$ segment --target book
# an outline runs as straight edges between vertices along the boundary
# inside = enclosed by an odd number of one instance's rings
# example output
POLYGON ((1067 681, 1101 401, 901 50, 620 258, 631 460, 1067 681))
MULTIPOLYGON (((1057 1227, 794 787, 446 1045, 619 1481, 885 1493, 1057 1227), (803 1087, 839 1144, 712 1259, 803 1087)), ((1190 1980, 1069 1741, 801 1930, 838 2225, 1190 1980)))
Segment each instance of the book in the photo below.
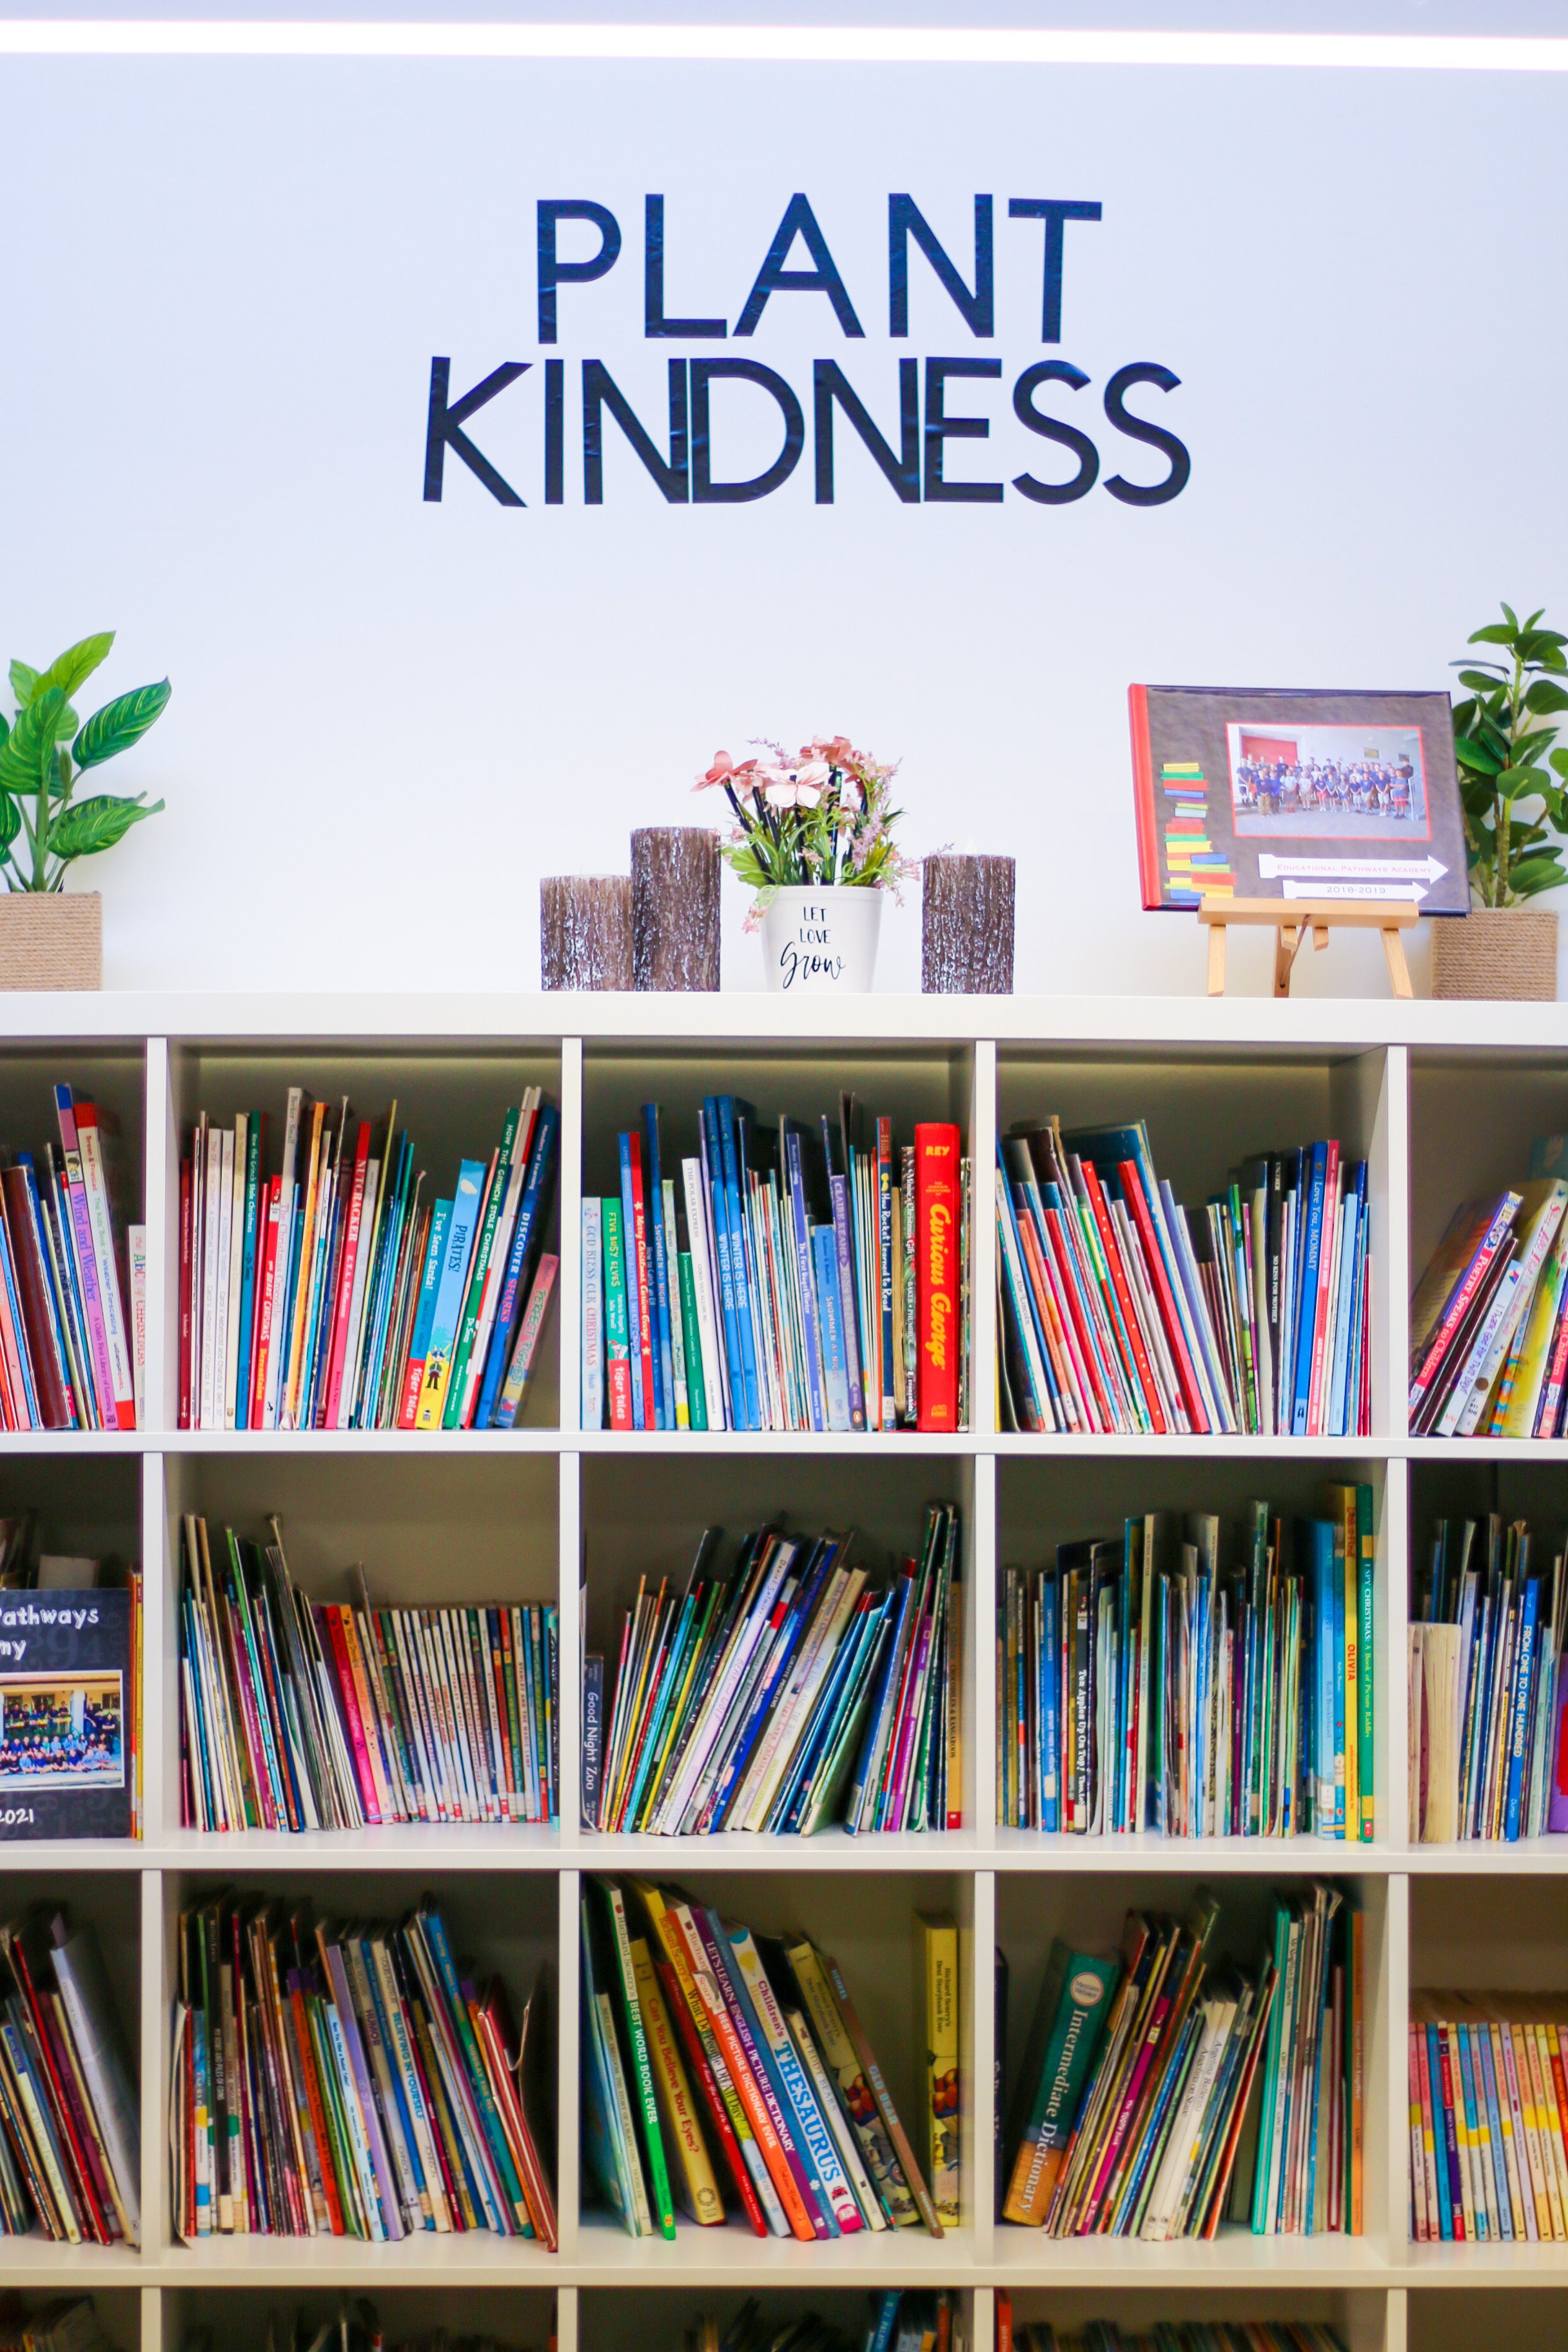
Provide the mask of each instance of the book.
POLYGON ((999 2218, 1028 2226, 1040 2226, 1049 2209, 1085 2081, 1097 2053, 1121 1969, 1116 1958, 1075 1951, 1058 1937, 1051 1946, 1019 2074, 1014 2109, 1006 2123, 1005 2144, 1016 2151, 999 2218))
POLYGON ((855 1097, 844 1094, 837 1119, 761 1121, 751 1103, 715 1094, 701 1099, 694 1152, 674 1162, 659 1105, 644 1105, 638 1127, 617 1137, 618 1192, 584 1205, 584 1248, 602 1255, 603 1335, 605 1377, 597 1381, 590 1361, 597 1326, 584 1323, 583 1426, 798 1431, 961 1427, 966 1401, 967 1174, 957 1128, 931 1124, 930 1184, 917 1209, 914 1148, 898 1145, 889 1118, 866 1122, 855 1097), (925 1370, 920 1360, 917 1262, 924 1246, 927 1324, 925 1370))
MULTIPOLYGON (((116 1589, 97 1583, 81 1590, 49 1582, 41 1589, 0 1591, 0 1842, 132 1836, 135 1831, 135 1723, 140 1576, 116 1589)), ((68 1569, 73 1582, 81 1571, 74 1561, 68 1569)))
POLYGON ((918 1913, 917 2012, 924 2019, 926 2169, 935 2210, 944 2230, 957 2230, 960 2221, 959 2135, 961 2106, 959 2045, 959 1936, 956 1921, 948 1914, 933 1915, 918 1913))
MULTIPOLYGON (((183 1146, 179 1179, 179 1427, 243 1431, 321 1428, 427 1430, 485 1427, 515 1361, 514 1423, 537 1366, 551 1286, 538 1284, 552 1195, 560 1115, 532 1087, 502 1117, 500 1139, 487 1160, 465 1160, 450 1190, 434 1196, 395 1101, 378 1120, 357 1117, 346 1097, 334 1106, 289 1087, 275 1153, 266 1112, 240 1111, 230 1129, 200 1115, 183 1146), (527 1348, 518 1356, 519 1322, 536 1299, 527 1348)), ((95 1130, 76 1102, 73 1121, 90 1171, 95 1130)), ((0 1301, 0 1371, 5 1370, 5 1307, 0 1301)))

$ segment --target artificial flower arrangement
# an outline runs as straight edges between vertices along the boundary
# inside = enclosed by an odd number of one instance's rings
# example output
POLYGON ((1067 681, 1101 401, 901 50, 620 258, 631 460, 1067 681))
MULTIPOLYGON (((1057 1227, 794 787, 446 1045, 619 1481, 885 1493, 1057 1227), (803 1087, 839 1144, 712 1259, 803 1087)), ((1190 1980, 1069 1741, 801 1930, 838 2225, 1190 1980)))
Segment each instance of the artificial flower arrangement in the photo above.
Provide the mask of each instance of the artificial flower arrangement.
POLYGON ((794 757, 773 743, 762 741, 763 756, 735 762, 721 750, 694 790, 723 789, 737 822, 721 853, 740 879, 758 893, 745 926, 753 930, 775 892, 783 888, 859 887, 888 889, 895 896, 919 868, 898 850, 892 834, 901 813, 890 805, 890 782, 898 763, 881 763, 858 751, 842 736, 811 740, 794 757))

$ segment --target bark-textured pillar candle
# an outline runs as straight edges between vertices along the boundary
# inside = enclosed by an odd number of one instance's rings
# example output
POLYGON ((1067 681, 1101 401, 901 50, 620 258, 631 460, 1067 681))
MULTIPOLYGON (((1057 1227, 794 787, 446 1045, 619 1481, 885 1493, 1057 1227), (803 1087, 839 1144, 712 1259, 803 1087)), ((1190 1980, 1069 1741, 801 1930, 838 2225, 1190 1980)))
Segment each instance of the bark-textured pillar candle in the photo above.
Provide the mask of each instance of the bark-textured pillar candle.
POLYGON ((720 984, 720 855, 718 835, 703 826, 634 829, 631 837, 635 987, 640 991, 718 991, 720 984))
POLYGON ((541 980, 543 990, 630 991, 633 987, 632 881, 628 875, 543 877, 541 884, 541 980))
POLYGON ((1012 993, 1014 982, 1016 864, 1010 856, 931 855, 922 861, 922 993, 1012 993))

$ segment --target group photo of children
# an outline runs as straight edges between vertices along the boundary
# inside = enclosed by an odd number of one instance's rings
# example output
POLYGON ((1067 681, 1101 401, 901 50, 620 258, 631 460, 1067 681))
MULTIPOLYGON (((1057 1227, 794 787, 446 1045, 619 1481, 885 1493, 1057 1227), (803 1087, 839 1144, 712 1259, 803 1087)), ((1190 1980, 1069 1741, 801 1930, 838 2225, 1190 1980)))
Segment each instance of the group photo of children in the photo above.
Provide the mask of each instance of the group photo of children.
POLYGON ((1419 729, 1316 726, 1263 730, 1231 722, 1227 730, 1234 821, 1238 835, 1303 835, 1339 838, 1372 835, 1426 837, 1427 826, 1419 729))
POLYGON ((51 1675, 0 1675, 0 1792, 47 1784, 57 1787, 120 1785, 124 1776, 122 1684, 119 1673, 51 1675))

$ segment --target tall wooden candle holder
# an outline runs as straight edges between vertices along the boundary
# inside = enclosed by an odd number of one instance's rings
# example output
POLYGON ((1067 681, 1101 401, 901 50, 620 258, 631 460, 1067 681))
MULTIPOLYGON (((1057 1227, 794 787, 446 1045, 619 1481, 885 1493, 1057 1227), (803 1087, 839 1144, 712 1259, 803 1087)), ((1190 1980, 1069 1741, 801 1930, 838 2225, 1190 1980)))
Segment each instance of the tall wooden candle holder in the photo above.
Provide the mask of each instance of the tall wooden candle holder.
POLYGON ((634 829, 631 837, 634 982, 637 991, 718 992, 720 985, 720 854, 718 835, 704 826, 634 829))
POLYGON ((929 856, 922 861, 922 993, 1011 994, 1014 983, 1016 861, 1011 856, 943 854, 929 856))
POLYGON ((629 875, 544 877, 541 883, 541 982, 545 991, 630 991, 633 986, 633 886, 629 875))

